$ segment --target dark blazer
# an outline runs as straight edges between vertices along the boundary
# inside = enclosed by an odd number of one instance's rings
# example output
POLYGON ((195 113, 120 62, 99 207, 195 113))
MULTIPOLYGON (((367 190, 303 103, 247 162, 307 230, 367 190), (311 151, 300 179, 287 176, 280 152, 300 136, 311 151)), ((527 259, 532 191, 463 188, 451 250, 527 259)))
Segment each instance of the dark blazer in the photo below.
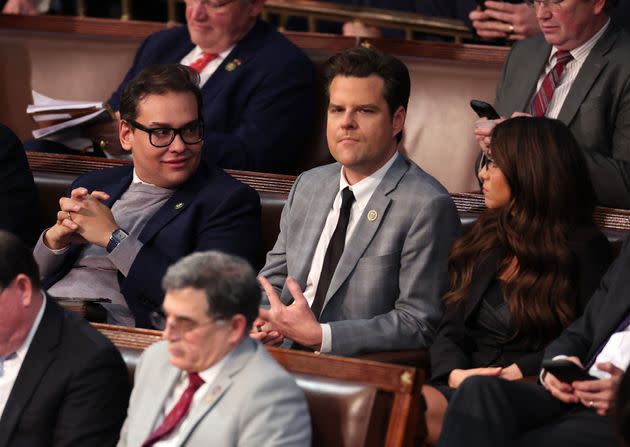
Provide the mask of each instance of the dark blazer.
POLYGON ((47 299, 45 311, 22 365, 0 420, 0 445, 13 447, 114 446, 125 418, 130 389, 126 367, 117 349, 102 335, 81 318, 60 308, 54 301, 47 299))
MULTIPOLYGON (((127 277, 119 276, 121 291, 136 319, 136 326, 149 327, 148 314, 160 307, 163 299, 161 280, 168 267, 179 259, 195 251, 218 250, 243 257, 256 267, 261 245, 260 212, 260 198, 253 189, 237 181, 219 168, 210 169, 202 163, 197 173, 181 186, 151 218, 140 233, 139 240, 144 244, 134 261, 127 277)), ((75 181, 70 188, 84 187, 91 191, 96 189, 108 193, 111 199, 105 202, 110 207, 127 189, 132 180, 133 166, 125 166, 88 173, 75 181)), ((75 245, 68 251, 60 269, 43 280, 45 287, 49 287, 68 273, 79 257, 83 246, 75 245)))
POLYGON ((12 131, 0 123, 0 229, 6 230, 15 234, 28 244, 33 245, 41 228, 37 192, 31 171, 30 171, 22 143, 12 131))
MULTIPOLYGON (((557 118, 570 128, 584 152, 598 201, 603 205, 630 209, 630 81, 630 36, 613 22, 589 54, 572 86, 557 118)), ((509 116, 516 111, 526 111, 535 92, 538 79, 544 68, 551 50, 543 35, 539 35, 514 44, 505 63, 497 89, 496 109, 503 116, 509 116)))
POLYGON ((544 354, 544 358, 551 358, 561 354, 579 357, 585 366, 597 350, 610 336, 617 327, 630 312, 630 300, 628 295, 630 276, 630 240, 626 239, 620 253, 603 278, 600 286, 594 294, 585 310, 583 315, 563 331, 561 335, 548 346, 544 354))
MULTIPOLYGON (((543 355, 543 351, 533 351, 526 337, 520 336, 504 343, 498 342, 493 334, 488 334, 486 338, 473 338, 469 328, 476 320, 476 315, 487 287, 496 276, 497 266, 505 256, 504 250, 497 249, 491 252, 479 265, 473 274, 473 280, 467 297, 460 304, 447 306, 444 318, 440 326, 436 340, 430 348, 431 369, 432 375, 431 381, 435 383, 446 383, 452 369, 465 369, 492 366, 507 366, 516 362, 524 376, 533 375, 539 370, 543 355)), ((571 243, 576 262, 577 291, 576 314, 580 316, 612 259, 612 254, 610 245, 604 235, 595 227, 584 227, 574 232, 571 243)))
MULTIPOLYGON (((202 88, 203 104, 203 118, 206 125, 204 141, 204 156, 224 168, 271 172, 286 172, 300 156, 300 149, 313 129, 315 88, 314 67, 307 56, 267 23, 258 21, 254 27, 236 46, 202 88), (233 61, 240 61, 236 67, 233 61)), ((133 78, 145 67, 158 64, 177 63, 195 47, 185 26, 154 33, 146 39, 138 51, 132 66, 119 87, 108 101, 114 110, 118 110, 123 86, 133 78)))

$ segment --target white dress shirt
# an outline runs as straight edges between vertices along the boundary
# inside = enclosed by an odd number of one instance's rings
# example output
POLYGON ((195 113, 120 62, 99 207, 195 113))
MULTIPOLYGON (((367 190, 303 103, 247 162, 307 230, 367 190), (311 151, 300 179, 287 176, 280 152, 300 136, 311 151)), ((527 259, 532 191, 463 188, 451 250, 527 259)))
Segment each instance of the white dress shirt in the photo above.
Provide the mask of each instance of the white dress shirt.
MULTIPOLYGON (((181 423, 177 425, 171 433, 154 444, 154 447, 174 447, 182 445, 181 436, 182 432, 185 432, 190 421, 188 417, 197 408, 204 397, 208 392, 210 387, 219 374, 231 353, 230 353, 214 364, 207 369, 198 373, 204 382, 197 390, 194 395, 188 412, 181 423)), ((177 403, 185 391, 189 384, 187 372, 182 371, 179 379, 176 383, 170 395, 164 403, 162 412, 151 432, 161 425, 164 419, 177 403)))
MULTIPOLYGON (((323 264, 326 251, 335 229, 339 218, 342 200, 341 191, 348 186, 353 193, 356 201, 352 204, 346 235, 346 244, 352 235, 359 219, 372 195, 391 166, 400 155, 396 152, 387 163, 371 175, 351 186, 346 180, 343 166, 341 170, 339 190, 330 209, 321 235, 315 251, 303 293, 310 307, 314 300, 323 264)), ((320 351, 325 353, 332 351, 332 332, 329 324, 321 324, 322 332, 322 340, 320 351)))
MULTIPOLYGON (((567 63, 553 94, 551 101, 549 103, 545 116, 551 118, 557 118, 573 83, 577 77, 581 68, 592 49, 607 29, 610 23, 610 18, 603 27, 586 42, 580 46, 570 51, 573 59, 567 63)), ((537 84, 536 91, 537 93, 546 75, 554 66, 556 62, 555 57, 558 50, 556 47, 552 47, 544 72, 540 77, 537 84)))
POLYGON ((0 362, 2 366, 0 369, 0 419, 5 407, 14 384, 16 380, 25 357, 30 347, 31 343, 43 317, 44 312, 46 305, 46 299, 44 299, 41 307, 26 338, 20 347, 13 353, 7 355, 0 362))
MULTIPOLYGON (((216 58, 209 62, 200 73, 200 88, 204 86, 204 85, 233 49, 235 44, 226 50, 218 54, 216 58)), ((189 66, 200 57, 202 56, 203 52, 199 46, 196 46, 179 62, 183 65, 189 66)))

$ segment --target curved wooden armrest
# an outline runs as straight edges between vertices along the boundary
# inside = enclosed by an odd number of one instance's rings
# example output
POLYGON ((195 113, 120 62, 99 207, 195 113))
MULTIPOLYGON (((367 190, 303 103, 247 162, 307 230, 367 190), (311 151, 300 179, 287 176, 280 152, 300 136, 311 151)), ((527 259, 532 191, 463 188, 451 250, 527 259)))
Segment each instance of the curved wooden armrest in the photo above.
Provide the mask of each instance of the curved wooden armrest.
POLYGON ((429 359, 429 353, 427 349, 417 349, 413 350, 384 351, 358 355, 356 358, 367 360, 371 360, 386 363, 391 363, 400 365, 411 366, 418 368, 426 369, 430 366, 429 359))

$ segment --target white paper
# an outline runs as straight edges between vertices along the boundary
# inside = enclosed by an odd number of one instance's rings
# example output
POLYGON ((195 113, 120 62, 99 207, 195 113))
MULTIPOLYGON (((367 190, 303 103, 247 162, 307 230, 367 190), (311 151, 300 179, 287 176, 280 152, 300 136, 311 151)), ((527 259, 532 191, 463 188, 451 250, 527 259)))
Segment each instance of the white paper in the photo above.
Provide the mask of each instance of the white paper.
POLYGON ((106 112, 105 108, 93 113, 70 120, 54 125, 41 129, 33 130, 32 134, 36 139, 44 137, 52 134, 64 129, 72 127, 83 123, 91 120, 101 114, 106 112))
POLYGON ((65 113, 51 113, 49 114, 42 114, 34 115, 32 119, 36 122, 51 121, 66 119, 70 119, 73 117, 69 114, 65 113))
POLYGON ((103 102, 85 101, 80 101, 62 100, 51 98, 32 90, 33 100, 34 104, 28 106, 26 112, 30 114, 50 111, 65 110, 81 110, 93 108, 103 108, 103 102))

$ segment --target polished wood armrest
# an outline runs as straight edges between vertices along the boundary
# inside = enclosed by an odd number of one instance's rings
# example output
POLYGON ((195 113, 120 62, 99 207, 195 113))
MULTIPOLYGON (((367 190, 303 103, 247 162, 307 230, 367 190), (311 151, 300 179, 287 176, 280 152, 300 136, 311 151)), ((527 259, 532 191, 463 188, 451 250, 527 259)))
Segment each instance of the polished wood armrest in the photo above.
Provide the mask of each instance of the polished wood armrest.
POLYGON ((369 353, 356 356, 356 358, 364 360, 369 360, 400 365, 410 366, 424 369, 428 369, 429 365, 429 353, 427 349, 417 349, 415 350, 409 350, 387 351, 369 353))

